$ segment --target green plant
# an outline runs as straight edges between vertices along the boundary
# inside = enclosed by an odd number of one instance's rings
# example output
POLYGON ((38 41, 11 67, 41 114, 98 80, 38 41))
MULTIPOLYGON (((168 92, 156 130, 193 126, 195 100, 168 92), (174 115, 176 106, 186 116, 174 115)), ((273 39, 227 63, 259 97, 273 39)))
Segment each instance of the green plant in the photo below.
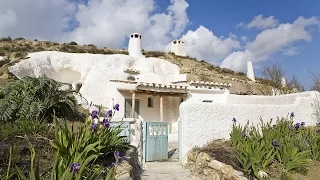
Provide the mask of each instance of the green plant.
POLYGON ((0 124, 0 139, 3 139, 7 137, 15 136, 34 135, 38 135, 48 137, 53 137, 53 132, 46 122, 38 120, 19 119, 21 120, 14 122, 4 122, 0 124))
MULTIPOLYGON (((55 155, 50 180, 58 180, 62 179, 67 180, 79 180, 84 178, 90 180, 101 178, 108 180, 114 179, 116 174, 116 167, 119 161, 120 156, 119 151, 127 149, 127 145, 125 141, 125 137, 119 135, 121 131, 120 126, 113 128, 109 128, 110 120, 104 121, 103 125, 93 124, 88 120, 76 130, 69 130, 65 121, 58 121, 58 119, 54 118, 54 123, 55 139, 50 143, 55 151, 55 155), (99 161, 99 157, 105 161, 104 157, 110 153, 114 153, 115 162, 111 168, 104 167, 103 162, 99 161)), ((6 175, 0 177, 12 177, 16 174, 17 178, 24 180, 28 179, 33 180, 47 179, 44 174, 40 174, 39 167, 39 158, 35 166, 35 151, 30 142, 29 145, 29 149, 31 154, 30 161, 31 165, 27 176, 20 167, 16 166, 16 171, 14 172, 10 171, 11 154, 12 154, 10 149, 10 161, 6 175)), ((91 116, 95 119, 99 117, 97 112, 93 112, 91 116)), ((112 118, 112 111, 108 110, 108 117, 112 118)), ((118 110, 119 106, 115 105, 114 109, 118 110)))
POLYGON ((79 45, 75 42, 73 41, 68 44, 70 45, 79 45))
POLYGON ((0 111, 2 112, 0 115, 0 121, 14 121, 21 118, 28 119, 42 120, 45 119, 51 119, 54 110, 59 117, 69 117, 67 116, 73 113, 77 104, 71 90, 61 90, 60 88, 62 84, 55 81, 51 79, 44 77, 36 78, 26 77, 22 79, 6 86, 0 90, 0 111))
POLYGON ((291 142, 283 142, 277 150, 276 158, 284 167, 286 171, 290 171, 299 168, 307 167, 307 166, 309 162, 309 155, 310 157, 309 151, 305 151, 299 152, 297 147, 291 142))
POLYGON ((314 130, 306 127, 304 122, 293 124, 294 113, 291 113, 289 119, 281 118, 282 119, 277 119, 274 125, 272 119, 271 121, 264 123, 261 118, 260 128, 253 126, 249 127, 249 122, 246 126, 236 125, 236 120, 234 117, 233 122, 234 122, 231 133, 230 132, 232 146, 237 149, 237 158, 244 170, 247 174, 256 176, 259 179, 257 171, 264 170, 275 160, 278 160, 280 164, 284 167, 284 172, 295 171, 305 175, 311 156, 314 160, 319 159, 319 141, 320 143, 319 136, 314 130))
POLYGON ((248 139, 247 141, 243 142, 243 145, 240 150, 239 148, 237 154, 237 159, 238 159, 246 174, 250 175, 253 174, 257 177, 260 178, 258 172, 265 169, 271 163, 274 158, 275 154, 273 150, 262 140, 260 140, 248 139))
POLYGON ((320 160, 320 135, 314 130, 310 128, 306 128, 303 132, 303 136, 306 141, 308 145, 308 150, 309 148, 310 152, 311 159, 316 160, 320 160))

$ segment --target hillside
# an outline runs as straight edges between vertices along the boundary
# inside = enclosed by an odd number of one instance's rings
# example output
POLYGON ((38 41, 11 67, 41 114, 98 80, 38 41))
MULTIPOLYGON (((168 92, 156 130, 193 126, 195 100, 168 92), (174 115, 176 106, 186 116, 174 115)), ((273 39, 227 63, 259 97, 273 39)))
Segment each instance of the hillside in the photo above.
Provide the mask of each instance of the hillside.
MULTIPOLYGON (((205 81, 231 83, 232 85, 230 92, 234 94, 263 94, 267 95, 271 93, 270 89, 273 82, 257 78, 257 82, 253 82, 248 79, 244 73, 236 73, 229 69, 221 68, 206 62, 204 60, 200 61, 194 58, 188 57, 179 57, 171 53, 158 52, 152 51, 144 51, 143 54, 147 57, 155 57, 163 59, 180 66, 180 73, 186 73, 188 81, 205 81)), ((28 53, 32 52, 47 51, 56 51, 74 53, 110 54, 129 54, 125 49, 119 50, 114 50, 106 48, 98 48, 92 44, 88 45, 77 45, 77 43, 73 42, 66 44, 60 44, 53 42, 33 40, 32 41, 21 38, 14 39, 8 38, 2 38, 0 41, 0 56, 6 57, 0 60, 0 85, 4 85, 16 79, 13 75, 9 73, 8 68, 17 62, 22 61, 27 58, 28 53)))

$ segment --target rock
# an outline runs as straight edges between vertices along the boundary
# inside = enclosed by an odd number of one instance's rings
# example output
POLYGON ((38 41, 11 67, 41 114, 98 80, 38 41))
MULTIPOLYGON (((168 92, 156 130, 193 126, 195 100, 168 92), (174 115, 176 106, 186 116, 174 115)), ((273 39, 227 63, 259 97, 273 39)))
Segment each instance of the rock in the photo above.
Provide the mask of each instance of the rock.
POLYGON ((239 180, 247 180, 249 179, 243 176, 240 176, 236 179, 239 180))
POLYGON ((268 178, 268 174, 267 173, 263 171, 259 171, 258 173, 258 177, 259 176, 264 179, 268 178))
POLYGON ((132 178, 131 178, 129 173, 123 173, 125 174, 117 175, 115 178, 115 180, 132 180, 132 178))
POLYGON ((216 172, 212 171, 211 174, 212 180, 220 180, 221 179, 219 174, 216 172))
POLYGON ((233 175, 238 176, 244 176, 243 172, 235 170, 234 171, 233 175))
POLYGON ((207 165, 213 169, 218 170, 218 171, 222 169, 222 168, 225 164, 216 160, 211 160, 209 164, 207 165))
POLYGON ((199 160, 206 161, 210 162, 212 159, 212 158, 209 154, 202 152, 200 153, 199 153, 198 157, 201 159, 199 160))
POLYGON ((233 175, 234 174, 234 170, 232 166, 228 165, 225 164, 221 169, 221 172, 226 175, 233 175))
POLYGON ((188 161, 189 160, 195 162, 196 158, 196 156, 198 153, 199 152, 189 151, 187 154, 188 161))
POLYGON ((132 171, 132 167, 127 161, 123 161, 118 167, 117 165, 116 172, 117 176, 118 174, 121 175, 127 173, 130 175, 131 171, 132 171))
POLYGON ((224 176, 224 179, 227 180, 238 180, 238 177, 230 174, 231 175, 224 176))
POLYGON ((203 173, 208 176, 211 175, 212 171, 208 170, 210 169, 205 169, 204 168, 203 173))

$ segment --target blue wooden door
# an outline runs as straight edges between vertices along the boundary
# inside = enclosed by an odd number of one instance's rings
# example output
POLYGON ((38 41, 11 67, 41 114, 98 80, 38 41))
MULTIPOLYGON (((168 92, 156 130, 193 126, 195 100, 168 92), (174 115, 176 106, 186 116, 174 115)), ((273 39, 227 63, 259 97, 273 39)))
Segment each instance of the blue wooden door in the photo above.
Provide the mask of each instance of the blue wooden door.
POLYGON ((168 123, 160 122, 146 122, 146 126, 145 130, 146 136, 146 161, 160 161, 168 159, 168 123))
POLYGON ((131 142, 130 129, 130 123, 128 122, 111 122, 110 124, 110 128, 115 128, 119 126, 120 126, 120 129, 122 129, 121 134, 120 132, 119 136, 124 136, 126 137, 126 141, 129 143, 131 142))

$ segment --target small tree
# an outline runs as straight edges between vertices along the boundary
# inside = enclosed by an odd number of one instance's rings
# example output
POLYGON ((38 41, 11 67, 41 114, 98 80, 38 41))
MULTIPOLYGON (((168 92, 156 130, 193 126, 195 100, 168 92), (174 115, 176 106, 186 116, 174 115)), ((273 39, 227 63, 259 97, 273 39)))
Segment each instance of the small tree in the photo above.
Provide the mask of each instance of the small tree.
POLYGON ((264 78, 270 80, 274 82, 280 87, 281 85, 281 78, 284 77, 285 73, 283 68, 282 68, 280 63, 278 62, 275 63, 267 64, 266 65, 262 67, 261 73, 264 78))
POLYGON ((299 92, 301 92, 305 90, 303 85, 299 82, 295 75, 294 75, 290 78, 292 79, 289 79, 287 83, 287 87, 290 89, 296 88, 299 92))
POLYGON ((313 82, 311 86, 311 90, 317 91, 320 92, 320 74, 316 73, 318 74, 314 74, 313 72, 312 77, 313 82))

